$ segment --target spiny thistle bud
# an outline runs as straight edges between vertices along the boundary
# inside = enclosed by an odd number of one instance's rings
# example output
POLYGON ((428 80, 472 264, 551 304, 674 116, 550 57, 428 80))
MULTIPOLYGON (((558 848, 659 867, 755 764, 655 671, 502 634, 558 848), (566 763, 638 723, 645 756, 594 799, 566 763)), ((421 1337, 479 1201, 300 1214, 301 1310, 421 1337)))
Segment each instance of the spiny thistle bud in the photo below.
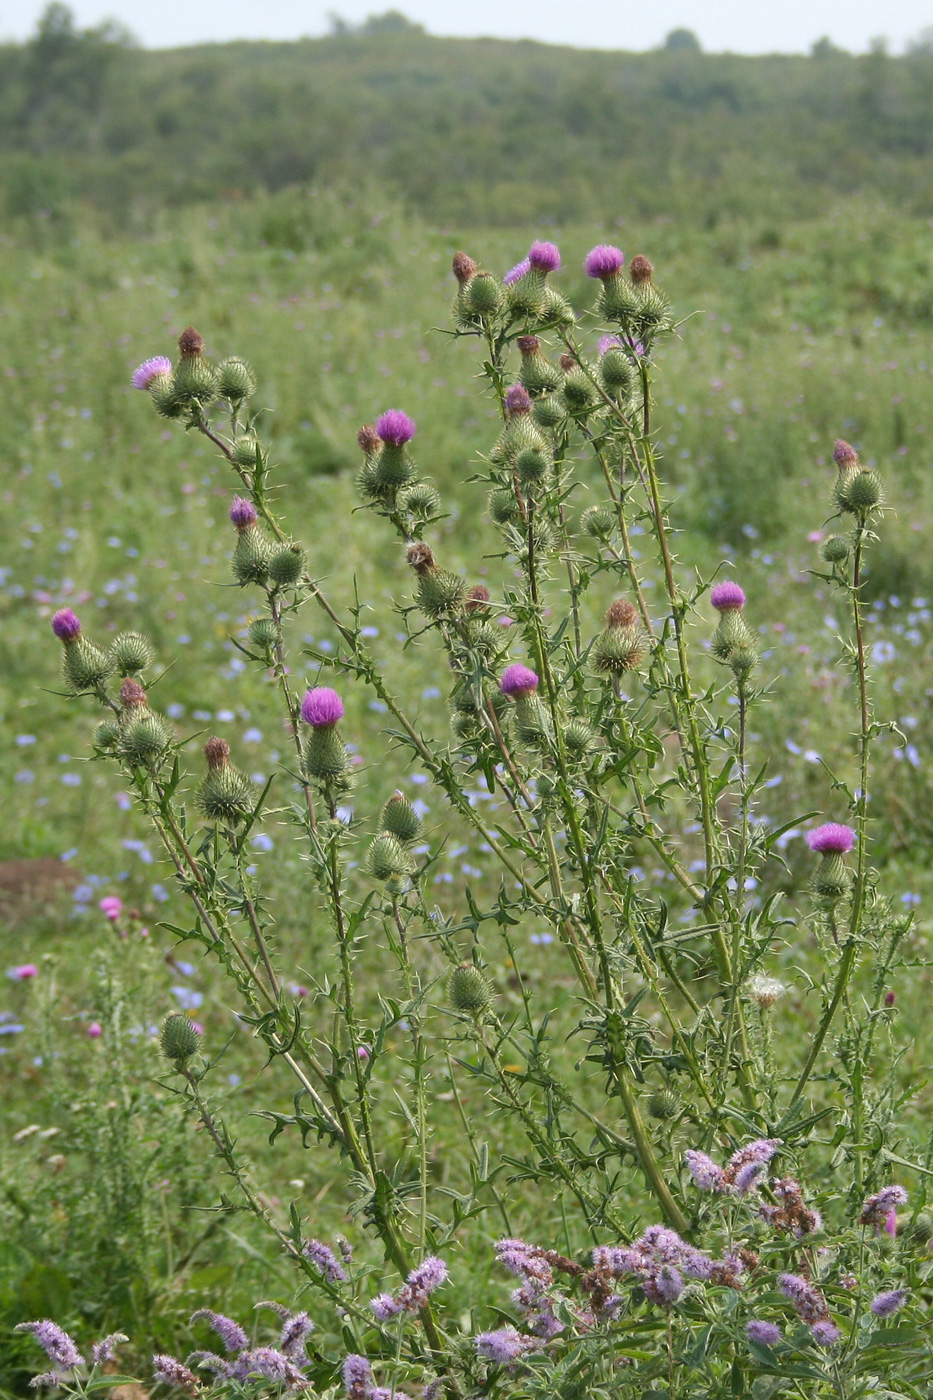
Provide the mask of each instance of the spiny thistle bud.
POLYGON ((647 343, 654 335, 670 329, 673 324, 669 304, 666 298, 646 280, 634 285, 639 297, 638 309, 635 319, 635 333, 647 343))
POLYGON ((470 623, 469 636, 470 647, 488 660, 496 656, 503 648, 507 641, 507 637, 503 629, 490 621, 482 620, 475 620, 470 623))
POLYGON ((735 644, 732 649, 727 662, 738 680, 744 680, 759 662, 757 647, 752 643, 747 642, 735 644))
POLYGON ((202 336, 194 327, 189 326, 179 335, 178 346, 182 358, 190 358, 200 356, 203 352, 204 344, 202 336))
POLYGON ((375 878, 383 881, 398 880, 409 874, 412 868, 411 858, 405 851, 401 842, 389 832, 382 832, 373 841, 369 849, 367 860, 369 868, 375 878))
POLYGON ((881 477, 875 472, 866 468, 855 472, 839 493, 838 500, 843 509, 853 514, 862 516, 866 515, 881 503, 883 494, 881 477))
POLYGON ((220 396, 233 403, 238 403, 254 394, 257 386, 256 376, 251 366, 241 358, 233 356, 221 361, 217 366, 218 391, 220 396))
POLYGON ((575 415, 585 414, 596 402, 596 391, 592 382, 573 357, 565 354, 560 361, 564 374, 561 392, 564 404, 569 412, 575 415))
POLYGON ((233 456, 237 465, 246 468, 256 467, 258 442, 254 434, 246 433, 237 437, 232 447, 233 456))
POLYGON ((516 524, 520 519, 520 510, 514 493, 511 489, 504 487, 495 488, 489 493, 488 500, 489 514, 494 522, 501 525, 516 524))
POLYGON ((522 357, 520 373, 520 382, 532 398, 549 393, 558 388, 561 382, 561 375, 558 369, 547 360, 541 350, 541 341, 534 335, 519 336, 516 343, 522 357))
POLYGON ((254 801, 254 789, 251 781, 229 762, 230 746, 225 740, 215 737, 208 740, 203 748, 208 770, 198 789, 197 802, 202 813, 210 821, 233 826, 251 814, 254 801))
POLYGON ((758 657, 754 637, 740 615, 746 601, 745 593, 737 583, 727 580, 715 585, 711 591, 711 602, 722 616, 712 640, 713 655, 722 663, 731 665, 734 655, 738 656, 740 664, 752 654, 751 666, 758 657))
POLYGON ((842 563, 847 559, 850 553, 850 542, 843 536, 831 535, 822 543, 820 552, 824 560, 829 563, 842 563))
POLYGON ((617 524, 616 513, 607 505, 594 505, 585 509, 581 515, 580 522, 580 527, 583 533, 595 539, 606 539, 611 535, 617 524))
POLYGON ((492 989, 487 979, 480 969, 471 963, 463 963, 452 971, 448 984, 448 998, 453 1010, 465 1013, 476 1014, 487 1008, 492 996, 492 989))
POLYGON ((135 766, 151 766, 164 753, 171 740, 166 726, 161 717, 146 709, 138 712, 130 711, 121 729, 119 752, 126 761, 135 766))
POLYGON ((406 553, 407 563, 417 574, 436 569, 436 562, 430 546, 423 542, 418 542, 409 547, 406 553))
POLYGON ((651 1094, 648 1100, 648 1111, 651 1116, 659 1120, 670 1120, 677 1116, 680 1106, 680 1102, 677 1095, 671 1089, 664 1089, 651 1094))
POLYGON ((842 857, 852 850, 855 840, 855 833, 852 828, 840 823, 827 823, 807 834, 807 843, 811 850, 821 855, 820 864, 813 877, 812 888, 817 895, 831 903, 843 898, 849 891, 852 883, 852 875, 842 857))
POLYGON ((270 649, 275 646, 279 636, 279 631, 275 622, 269 617, 260 617, 250 622, 248 629, 249 640, 256 646, 265 649, 270 649))
POLYGON ((626 599, 617 599, 612 603, 607 611, 605 620, 607 627, 628 628, 638 624, 638 612, 636 606, 626 599))
POLYGON ((415 434, 416 423, 400 410, 389 410, 376 421, 375 430, 382 444, 382 450, 374 461, 373 477, 377 485, 392 490, 405 485, 414 475, 415 468, 407 449, 407 445, 415 434))
POLYGON ((120 738, 120 727, 116 720, 109 719, 103 721, 97 726, 94 737, 94 745, 97 750, 107 752, 115 748, 120 738))
POLYGON ((137 632, 120 633, 114 640, 110 649, 110 656, 114 669, 122 676, 132 676, 144 670, 153 660, 153 648, 148 639, 137 632))
POLYGON ((635 381, 635 370, 631 359, 621 347, 611 347, 600 357, 598 369, 603 386, 608 393, 622 395, 630 392, 635 381))
POLYGON ((490 600, 490 591, 484 584, 475 584, 469 590, 465 604, 465 611, 469 616, 478 612, 485 612, 490 600))
POLYGON ((175 419, 182 415, 184 402, 175 392, 174 376, 167 374, 156 376, 149 386, 153 405, 160 416, 169 419, 175 419))
POLYGON ((258 514, 252 502, 237 495, 233 501, 230 511, 230 518, 238 532, 236 545, 231 562, 234 576, 241 587, 251 583, 263 583, 267 574, 271 547, 258 525, 258 514))
POLYGON ((637 286, 641 286, 651 283, 654 269, 648 258, 643 255, 636 255, 632 260, 630 266, 630 276, 633 283, 637 286))
POLYGON ((163 1054, 169 1060, 183 1062, 191 1058, 198 1050, 199 1036, 197 1031, 187 1015, 182 1012, 173 1012, 167 1017, 162 1026, 160 1034, 160 1047, 163 1054))
POLYGON ((64 649, 62 660, 62 670, 65 681, 73 692, 79 693, 96 688, 113 670, 113 662, 102 650, 88 640, 80 631, 70 637, 63 637, 64 649))
POLYGON ((538 426, 548 431, 552 430, 560 425, 566 417, 566 410, 559 396, 554 393, 537 399, 533 409, 533 419, 538 426))
POLYGON ((503 289, 495 277, 488 273, 478 273, 464 290, 464 305, 469 314, 480 319, 494 315, 501 305, 504 297, 503 289))
POLYGON ((461 250, 453 255, 452 266, 453 273, 457 281, 461 286, 470 281, 478 273, 478 266, 472 258, 461 250))
POLYGON ((125 678, 121 684, 120 689, 120 700, 124 713, 134 712, 139 709, 148 708, 148 697, 144 686, 133 678, 125 678))
POLYGON ((434 486, 427 482, 418 482, 403 488, 398 494, 396 503, 399 510, 406 512, 419 521, 427 522, 436 519, 441 509, 441 499, 439 493, 434 486))
POLYGON ((418 601, 423 610, 429 617, 436 618, 457 610, 463 600, 464 582, 459 576, 437 567, 432 551, 426 544, 420 542, 410 546, 407 552, 407 560, 418 576, 418 601))
POLYGON ((588 724, 580 718, 572 718, 565 726, 563 733, 565 747, 571 758, 578 759, 585 758, 592 750, 594 746, 594 735, 588 724))
POLYGON ((175 371, 173 382, 173 391, 177 400, 183 403, 207 404, 217 397, 218 383, 216 371, 203 357, 203 339, 193 327, 188 327, 179 338, 180 362, 175 371))
POLYGON ((540 328, 552 328, 569 326, 574 324, 576 318, 571 304, 564 295, 551 286, 545 286, 543 303, 538 322, 540 328))
POLYGON ((549 457, 543 450, 537 447, 530 447, 522 450, 516 458, 515 469, 521 483, 526 488, 532 488, 541 484, 547 477, 550 465, 549 457))
POLYGON ((858 455, 853 447, 839 438, 834 445, 833 459, 837 469, 837 475, 833 491, 835 501, 840 510, 848 510, 847 493, 850 485, 860 471, 858 455))
POLYGON ((381 816, 381 825, 385 831, 405 844, 415 839, 420 832, 422 823, 413 806, 401 791, 396 791, 384 805, 381 816))
POLYGON ((344 713, 344 708, 339 696, 329 687, 318 687, 307 692, 301 705, 301 717, 311 728, 312 732, 304 747, 303 764, 307 776, 323 780, 341 779, 346 773, 349 762, 346 748, 339 736, 337 726, 344 713))
POLYGON ((514 701, 515 723, 520 739, 529 746, 540 747, 546 744, 551 735, 550 724, 544 708, 536 693, 539 681, 536 673, 518 662, 506 668, 500 682, 501 693, 514 701))
POLYGON ((636 622, 630 625, 610 625, 595 638, 590 651, 590 664, 598 675, 614 677, 637 670, 643 661, 646 647, 646 636, 640 624, 636 622))
POLYGON ((304 551, 297 543, 277 548, 268 561, 268 576, 271 582, 280 587, 292 586, 300 580, 304 569, 305 560, 304 551))

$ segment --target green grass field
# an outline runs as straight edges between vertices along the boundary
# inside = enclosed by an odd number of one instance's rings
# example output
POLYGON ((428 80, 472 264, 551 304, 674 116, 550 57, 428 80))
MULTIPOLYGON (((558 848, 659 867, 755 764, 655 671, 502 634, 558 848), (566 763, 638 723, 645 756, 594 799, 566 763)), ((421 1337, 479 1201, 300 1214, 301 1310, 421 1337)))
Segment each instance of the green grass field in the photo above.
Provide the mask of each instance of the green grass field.
MULTIPOLYGON (((407 705, 436 734, 446 727, 444 659, 429 646, 401 652, 393 600, 407 601, 411 586, 400 548, 382 524, 355 508, 356 428, 389 406, 418 419, 417 460, 441 491, 448 516, 431 539, 446 568, 503 571, 473 472, 497 433, 495 405, 478 397, 468 346, 448 338, 452 254, 460 244, 500 275, 542 230, 438 231, 405 214, 386 197, 290 191, 256 201, 160 215, 146 238, 105 238, 90 219, 64 229, 48 219, 6 226, 0 263, 3 501, 0 523, 0 762, 5 808, 0 838, 5 965, 36 964, 38 976, 5 982, 0 1012, 0 1079, 7 1111, 0 1146, 0 1351, 2 1387, 21 1390, 26 1343, 8 1334, 23 1314, 47 1313, 93 1331, 100 1322, 184 1350, 184 1317, 206 1297, 243 1313, 254 1299, 292 1284, 250 1222, 218 1214, 207 1148, 158 1078, 153 1028, 173 1005, 193 1010, 217 1046, 233 1036, 218 1075, 223 1102, 276 1212, 293 1199, 321 1232, 363 1230, 346 1218, 337 1160, 285 1134, 271 1147, 254 1107, 289 1109, 289 1086, 262 1070, 262 1051, 235 1020, 217 976, 159 926, 184 920, 171 872, 106 766, 86 762, 96 715, 59 695, 58 651, 47 622, 57 606, 73 605, 95 636, 136 625, 152 636, 163 668, 158 700, 195 753, 209 731, 224 735, 249 773, 268 776, 288 746, 270 686, 243 664, 234 643, 250 614, 250 598, 229 583, 231 475, 202 440, 158 419, 128 377, 145 356, 172 353, 179 330, 196 324, 213 354, 243 354, 255 363, 286 517, 329 594, 345 608, 360 596, 373 643, 407 705), (64 877, 31 895, 20 888, 42 858, 64 877), (115 928, 97 906, 117 894, 127 913, 115 928)), ((852 683, 838 661, 834 601, 809 571, 820 564, 814 538, 828 516, 833 438, 846 437, 883 473, 890 507, 867 586, 879 718, 899 726, 880 740, 872 812, 883 891, 916 920, 897 993, 902 1083, 921 1086, 928 1059, 931 793, 933 610, 933 327, 933 266, 928 223, 871 203, 845 203, 816 223, 723 224, 711 231, 666 221, 554 229, 567 265, 559 283, 579 308, 591 298, 580 261, 604 237, 650 256, 683 324, 659 363, 656 419, 683 572, 733 560, 760 635, 773 694, 757 714, 753 742, 773 779, 766 816, 777 824, 799 812, 828 810, 830 769, 851 772, 853 727, 838 717, 852 683)), ((254 854, 274 894, 283 966, 296 989, 326 966, 329 938, 287 827, 254 854)), ((347 729, 365 760, 353 807, 367 821, 394 787, 420 787, 380 734, 386 721, 369 694, 349 692, 347 729)), ((435 868, 432 896, 443 911, 458 907, 464 884, 493 897, 485 853, 454 828, 435 868)), ((778 1033, 790 1056, 812 1014, 805 987, 813 940, 801 922, 775 961, 794 989, 778 1033)), ((539 986, 552 988, 560 1028, 573 1012, 556 952, 523 927, 539 986)), ((326 651, 338 645, 332 627, 307 603, 294 634, 326 651)), ((790 888, 805 863, 801 839, 788 840, 773 886, 790 888)), ((921 1136, 930 1095, 920 1087, 904 1109, 907 1134, 921 1136)), ((453 1183, 465 1170, 438 1135, 432 1170, 453 1183)), ((446 830, 447 815, 427 797, 428 828, 446 830)), ((439 1070, 434 1091, 454 1119, 450 1085, 439 1070)), ((518 1208, 536 1219, 541 1204, 523 1187, 518 1208)), ((488 1271, 485 1253, 462 1268, 488 1271)), ((506 952, 497 970, 509 988, 506 952)), ((671 893, 672 920, 685 911, 671 893)))

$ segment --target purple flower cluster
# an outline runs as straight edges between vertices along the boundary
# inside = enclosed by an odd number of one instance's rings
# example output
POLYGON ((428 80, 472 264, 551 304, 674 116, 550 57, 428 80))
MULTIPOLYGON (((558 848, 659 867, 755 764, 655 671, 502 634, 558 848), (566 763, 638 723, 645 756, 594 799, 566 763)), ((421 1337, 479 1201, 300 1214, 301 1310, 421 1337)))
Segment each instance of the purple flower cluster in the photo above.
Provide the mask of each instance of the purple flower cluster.
POLYGON ((536 673, 529 668, 520 663, 513 663, 504 671, 500 681, 500 688, 503 694, 512 698, 525 696, 535 692, 539 683, 539 679, 536 673))
POLYGON ((811 1282, 798 1275, 786 1273, 778 1277, 778 1289, 791 1304, 801 1320, 809 1324, 813 1338, 821 1346, 830 1347, 838 1340, 839 1330, 830 1318, 825 1298, 811 1282))
POLYGON ((685 1152, 685 1162, 699 1190, 744 1196, 757 1187, 769 1163, 781 1145, 781 1139, 758 1139, 737 1150, 724 1168, 720 1168, 710 1157, 700 1151, 692 1150, 685 1152))
POLYGON ((612 245, 596 245, 587 255, 584 261, 584 269, 587 275, 592 278, 605 279, 617 276, 624 264, 624 252, 612 245))
POLYGON ((671 1306, 680 1297, 687 1279, 733 1286, 744 1271, 744 1264, 737 1255, 728 1255, 718 1262, 683 1240, 677 1232, 665 1226, 656 1225, 648 1228, 641 1237, 628 1246, 601 1246, 594 1249, 592 1257, 596 1274, 613 1278, 632 1274, 641 1279, 645 1295, 650 1301, 662 1306, 671 1306))
POLYGON ((529 272, 531 266, 529 258, 527 256, 509 270, 503 277, 503 283, 507 286, 512 286, 529 272))
POLYGON ((389 446, 399 448, 411 440, 416 432, 416 422, 401 410, 393 409, 384 413, 376 420, 375 431, 383 443, 389 446))
POLYGON ((744 608, 746 601, 746 595, 740 586, 733 581, 727 580, 715 585, 711 591, 710 600, 714 608, 719 612, 740 611, 744 608))
POLYGON ((901 1308, 906 1300, 908 1293, 904 1288, 880 1292, 870 1302, 870 1310, 874 1316, 884 1319, 891 1316, 901 1308))
POLYGON ((348 1275, 332 1249, 324 1243, 315 1239, 306 1242, 302 1248, 302 1252, 315 1266, 329 1283, 347 1282, 348 1275))
POLYGON ((855 832, 851 827, 837 823, 826 823, 807 834, 806 839, 809 848, 817 854, 845 854, 852 850, 855 842, 855 832))
POLYGON ((339 722, 344 716, 344 707, 339 695, 330 687, 316 687, 306 693, 301 706, 301 718, 313 728, 331 727, 339 722))
POLYGON ((534 1339, 523 1335, 512 1326, 508 1325, 501 1328, 479 1334, 475 1340, 477 1354, 482 1359, 500 1365, 511 1365, 531 1348, 540 1344, 534 1339))
POLYGON ((145 390, 149 388, 154 380, 160 376, 171 374, 173 369, 171 360, 163 356, 156 356, 148 359, 138 366, 132 376, 132 386, 138 390, 145 390))
POLYGON ((749 1340, 761 1346, 774 1346, 781 1340, 782 1335, 779 1327, 775 1324, 764 1320, 752 1319, 746 1324, 746 1334, 749 1340))
POLYGON ((513 1304, 524 1314, 529 1331, 536 1337, 548 1340, 563 1331, 563 1325, 554 1314, 554 1304, 562 1296, 551 1292, 555 1273, 544 1249, 517 1238, 503 1238, 496 1243, 495 1250, 498 1262, 523 1282, 511 1295, 513 1304))
POLYGON ((84 1359, 70 1335, 54 1322, 50 1318, 18 1324, 14 1330, 18 1332, 30 1332, 53 1363, 57 1372, 63 1373, 84 1365, 84 1359))
POLYGON ((406 1396, 396 1388, 373 1386, 372 1369, 368 1359, 358 1354, 349 1354, 345 1359, 342 1370, 344 1389, 349 1400, 393 1400, 407 1400, 406 1396))
POLYGON ((865 1200, 859 1218, 859 1224, 865 1226, 874 1226, 878 1232, 885 1227, 891 1212, 907 1203, 908 1195, 906 1189, 897 1184, 891 1184, 865 1200))
POLYGON ((435 1256, 428 1256, 408 1276, 406 1282, 395 1296, 385 1291, 371 1300, 371 1307, 378 1320, 385 1321, 403 1311, 416 1313, 425 1305, 430 1294, 446 1281, 448 1274, 447 1267, 443 1260, 435 1256))
POLYGON ((280 1303, 264 1303, 257 1306, 270 1308, 277 1312, 282 1323, 278 1348, 260 1345, 251 1348, 246 1331, 233 1319, 207 1308, 196 1311, 189 1321, 205 1320, 220 1339, 229 1359, 208 1351, 194 1351, 183 1363, 166 1354, 153 1357, 156 1378, 177 1387, 191 1390, 197 1387, 197 1379, 190 1367, 196 1365, 226 1379, 241 1382, 261 1378, 291 1390, 305 1389, 308 1383, 304 1370, 308 1363, 304 1342, 314 1327, 306 1312, 292 1313, 280 1303))

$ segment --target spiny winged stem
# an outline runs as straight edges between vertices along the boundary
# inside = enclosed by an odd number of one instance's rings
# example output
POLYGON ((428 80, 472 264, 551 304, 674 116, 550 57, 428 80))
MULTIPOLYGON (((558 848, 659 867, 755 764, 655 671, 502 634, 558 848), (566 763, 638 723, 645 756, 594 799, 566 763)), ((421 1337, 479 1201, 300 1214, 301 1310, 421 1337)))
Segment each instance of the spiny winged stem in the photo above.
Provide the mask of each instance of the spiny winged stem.
MULTIPOLYGON (((397 899, 392 899, 392 917, 398 937, 396 953, 402 970, 408 1005, 407 1014, 412 1044, 419 1179, 419 1203, 418 1244, 419 1252, 423 1254, 426 1245, 428 1200, 428 1133, 426 1103, 426 1076, 425 1071, 427 1052, 421 1026, 421 1007, 422 993, 419 979, 412 965, 407 929, 397 899)), ((390 931, 388 920, 385 927, 390 931)))

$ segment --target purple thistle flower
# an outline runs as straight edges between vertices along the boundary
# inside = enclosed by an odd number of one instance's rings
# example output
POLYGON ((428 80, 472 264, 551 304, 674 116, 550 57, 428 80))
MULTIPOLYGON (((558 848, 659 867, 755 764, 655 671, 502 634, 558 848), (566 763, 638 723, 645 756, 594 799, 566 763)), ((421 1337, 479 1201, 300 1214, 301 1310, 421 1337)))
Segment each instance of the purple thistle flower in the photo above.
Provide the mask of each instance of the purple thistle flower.
POLYGON ((659 1270, 644 1282, 643 1287, 645 1295, 650 1301, 663 1306, 670 1306, 677 1302, 683 1292, 684 1282, 678 1270, 672 1264, 663 1264, 659 1270))
POLYGON ((53 616, 51 623, 52 629, 56 637, 64 643, 71 642, 81 634, 81 623, 71 608, 64 608, 57 611, 53 616))
POLYGON ((528 414, 531 410, 532 404, 531 399, 523 385, 517 384, 511 386, 507 392, 505 401, 507 410, 511 415, 528 414))
POLYGON ((315 1266, 329 1283, 346 1282, 348 1275, 333 1251, 327 1244, 315 1239, 306 1242, 302 1248, 302 1252, 315 1266))
POLYGON ((206 1320, 211 1328, 220 1339, 228 1353, 237 1352, 247 1348, 249 1344, 248 1336, 242 1327, 230 1318, 209 1309, 204 1308, 196 1311, 190 1318, 190 1325, 201 1319, 206 1320))
POLYGON ((528 1347, 528 1341, 513 1326, 506 1326, 501 1328, 479 1334, 475 1340, 477 1355, 482 1359, 501 1365, 507 1365, 519 1358, 528 1347))
POLYGON ((375 425, 376 432, 383 443, 396 448, 401 447, 412 439, 416 430, 416 423, 403 411, 395 409, 387 411, 379 417, 375 425))
POLYGON ((532 694, 536 691, 539 681, 537 674, 527 667, 519 663, 513 663, 504 671, 500 681, 500 688, 503 694, 510 697, 522 697, 532 694))
POLYGON ((813 1324, 824 1320, 827 1315, 827 1306, 824 1298, 814 1286, 801 1276, 786 1273, 779 1276, 777 1281, 780 1291, 791 1303, 798 1315, 803 1321, 813 1324))
POLYGON ((57 1368, 67 1370, 84 1364, 84 1359, 70 1335, 49 1318, 18 1324, 13 1330, 17 1332, 30 1332, 57 1368))
POLYGON ((687 1150, 684 1155, 685 1162, 698 1188, 703 1191, 722 1191, 726 1188, 722 1169, 706 1154, 697 1150, 687 1150))
POLYGON ((357 1354, 349 1354, 344 1361, 342 1371, 343 1382, 346 1393, 353 1400, 363 1400, 371 1388, 372 1372, 370 1364, 366 1358, 357 1354))
POLYGON ((899 1184, 892 1184, 864 1200, 858 1223, 862 1225, 873 1225, 879 1230, 884 1227, 891 1211, 907 1203, 909 1193, 899 1184))
POLYGON ((621 271, 625 261, 624 253, 613 245, 596 245, 586 256, 584 263, 584 269, 588 277, 603 279, 615 276, 621 271))
POLYGON ((811 1328, 811 1334, 814 1340, 818 1345, 828 1348, 833 1346, 839 1338, 840 1334, 839 1329, 830 1319, 826 1318, 815 1323, 811 1328))
POLYGON ((599 339, 598 346, 598 353, 601 357, 606 354, 608 350, 616 348, 623 348, 623 343, 619 336, 615 335, 604 335, 599 339))
POLYGON ((908 1295, 908 1291, 903 1288, 881 1292, 873 1298, 870 1304, 870 1310, 877 1318, 888 1318, 898 1311, 903 1305, 908 1295))
POLYGON ((855 840, 855 832, 850 826, 837 823, 826 823, 807 834, 806 841, 812 851, 822 854, 844 854, 852 850, 855 840))
POLYGON ((531 268, 544 274, 557 271, 561 265, 559 248, 554 244, 549 242, 535 241, 529 250, 528 261, 531 268))
POLYGON ((105 1361, 109 1361, 114 1358, 115 1350, 117 1346, 130 1340, 125 1334, 118 1332, 107 1336, 99 1342, 92 1345, 91 1352, 92 1364, 98 1365, 105 1361))
POLYGON ((386 1321, 402 1311, 402 1305, 389 1292, 382 1292, 372 1299, 370 1305, 378 1321, 386 1321))
POLYGON ((525 257, 504 275, 503 282, 505 286, 512 286, 529 272, 531 265, 529 258, 525 257))
POLYGON ((145 360, 132 374, 132 386, 138 390, 147 390, 155 379, 162 375, 172 374, 172 362, 164 356, 156 356, 145 360))
POLYGON ((229 518, 239 532, 256 524, 258 517, 257 510, 252 502, 239 496, 235 496, 230 507, 229 518))
POLYGON ((711 589, 710 599, 713 606, 719 612, 733 611, 739 611, 745 606, 746 596, 741 588, 737 583, 727 580, 716 585, 711 589))
POLYGON ((838 439, 835 443, 833 453, 834 462, 840 470, 853 468, 858 466, 858 456, 854 448, 844 440, 838 439))
POLYGON ((749 1340, 759 1345, 766 1346, 776 1345, 781 1339, 782 1335, 780 1328, 775 1324, 764 1320, 752 1319, 746 1324, 746 1334, 749 1340))
POLYGON ((261 1346, 252 1349, 242 1350, 233 1367, 233 1379, 244 1381, 251 1377, 260 1376, 266 1379, 286 1385, 290 1390, 307 1386, 307 1381, 302 1371, 286 1356, 273 1347, 261 1346))
POLYGON ((301 718, 313 728, 331 727, 339 722, 344 716, 344 706, 339 696, 333 689, 326 687, 316 687, 306 693, 301 706, 301 718))

